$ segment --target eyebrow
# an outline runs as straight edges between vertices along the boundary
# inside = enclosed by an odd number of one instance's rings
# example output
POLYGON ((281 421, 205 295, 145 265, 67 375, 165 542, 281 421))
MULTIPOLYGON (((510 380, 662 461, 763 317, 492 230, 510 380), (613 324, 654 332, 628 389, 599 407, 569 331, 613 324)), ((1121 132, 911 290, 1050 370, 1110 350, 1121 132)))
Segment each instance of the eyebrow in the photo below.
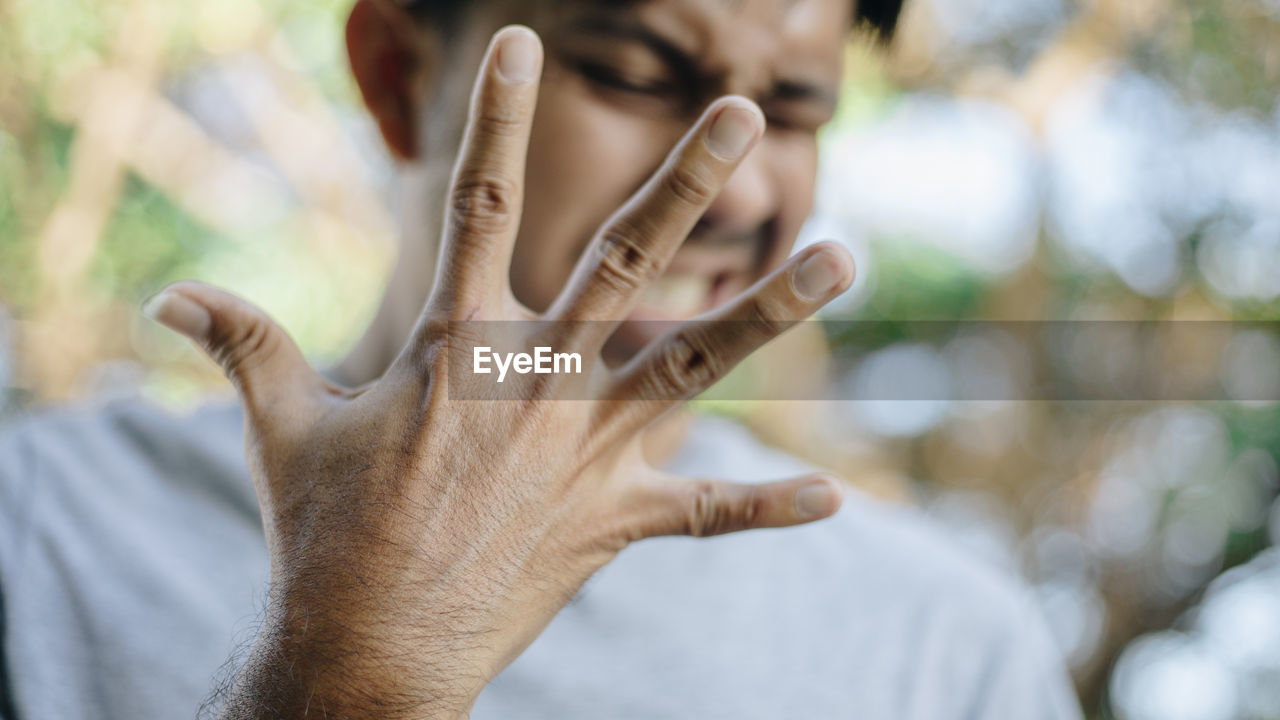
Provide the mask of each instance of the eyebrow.
MULTIPOLYGON (((676 42, 638 21, 601 15, 591 15, 574 20, 568 26, 568 30, 603 35, 620 40, 636 42, 647 48, 678 72, 696 76, 700 74, 695 53, 680 46, 676 42)), ((774 83, 768 94, 770 100, 811 102, 819 104, 833 112, 837 104, 837 92, 823 84, 799 79, 780 79, 774 83)))
POLYGON ((681 47, 673 41, 640 22, 599 15, 592 15, 577 19, 569 24, 568 29, 579 32, 605 35, 615 39, 631 41, 643 45, 679 72, 697 75, 698 65, 694 53, 681 47))

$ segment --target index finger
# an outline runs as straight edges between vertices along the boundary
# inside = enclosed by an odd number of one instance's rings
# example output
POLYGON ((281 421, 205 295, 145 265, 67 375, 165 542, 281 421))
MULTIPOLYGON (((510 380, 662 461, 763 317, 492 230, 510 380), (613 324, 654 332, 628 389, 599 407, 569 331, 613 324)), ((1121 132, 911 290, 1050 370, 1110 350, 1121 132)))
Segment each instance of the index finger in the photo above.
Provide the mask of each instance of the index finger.
POLYGON ((523 200, 525 166, 543 56, 538 36, 526 26, 508 26, 495 33, 476 81, 466 131, 452 179, 445 216, 444 233, 431 306, 450 315, 472 316, 475 306, 500 298, 506 282, 523 200))

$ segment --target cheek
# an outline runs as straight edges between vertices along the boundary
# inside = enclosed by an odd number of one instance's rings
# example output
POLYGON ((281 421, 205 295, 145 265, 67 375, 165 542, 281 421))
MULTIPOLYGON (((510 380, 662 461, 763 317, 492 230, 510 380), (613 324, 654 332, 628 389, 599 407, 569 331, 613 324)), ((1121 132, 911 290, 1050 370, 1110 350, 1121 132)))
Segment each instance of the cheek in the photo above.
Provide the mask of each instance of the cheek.
POLYGON ((587 90, 570 78, 549 72, 543 83, 532 133, 526 171, 525 204, 511 272, 512 289, 518 299, 535 311, 545 310, 563 288, 582 250, 600 226, 636 190, 665 154, 662 132, 655 132, 652 121, 621 111, 593 98, 587 90))

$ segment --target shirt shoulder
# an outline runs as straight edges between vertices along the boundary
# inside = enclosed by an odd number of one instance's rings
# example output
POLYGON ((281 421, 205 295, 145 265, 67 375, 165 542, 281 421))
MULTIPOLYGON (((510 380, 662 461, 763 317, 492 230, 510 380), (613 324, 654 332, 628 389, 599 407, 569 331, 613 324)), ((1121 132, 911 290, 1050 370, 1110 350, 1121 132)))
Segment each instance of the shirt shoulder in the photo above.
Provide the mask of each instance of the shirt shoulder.
POLYGON ((132 445, 151 452, 168 438, 204 438, 203 445, 211 445, 222 439, 237 438, 243 427, 238 403, 230 400, 215 400, 184 410, 167 408, 139 396, 128 396, 104 401, 62 406, 52 405, 14 418, 0 426, 0 442, 28 441, 42 446, 46 440, 73 439, 89 444, 87 452, 114 452, 132 445))
POLYGON ((192 494, 256 517, 256 501, 244 465, 241 410, 234 402, 212 402, 185 412, 170 410, 140 398, 121 398, 98 404, 46 408, 17 419, 0 428, 0 515, 6 516, 4 537, 0 537, 0 560, 33 529, 66 520, 73 528, 83 521, 79 514, 87 512, 125 520, 167 504, 168 499, 192 494))
POLYGON ((256 500, 244 459, 240 409, 232 403, 209 404, 189 412, 173 412, 139 399, 121 399, 98 405, 42 410, 7 426, 0 438, 0 576, 3 610, 4 673, 18 717, 76 717, 89 708, 109 708, 122 716, 155 717, 159 708, 196 707, 209 689, 211 675, 232 651, 235 623, 252 614, 265 579, 267 567, 256 500))
POLYGON ((242 421, 238 404, 228 401, 212 402, 184 411, 168 409, 138 397, 133 397, 75 406, 46 408, 15 419, 0 427, 0 444, 24 457, 25 469, 46 478, 85 469, 110 470, 113 463, 145 460, 152 468, 187 467, 194 460, 219 464, 243 456, 242 421))

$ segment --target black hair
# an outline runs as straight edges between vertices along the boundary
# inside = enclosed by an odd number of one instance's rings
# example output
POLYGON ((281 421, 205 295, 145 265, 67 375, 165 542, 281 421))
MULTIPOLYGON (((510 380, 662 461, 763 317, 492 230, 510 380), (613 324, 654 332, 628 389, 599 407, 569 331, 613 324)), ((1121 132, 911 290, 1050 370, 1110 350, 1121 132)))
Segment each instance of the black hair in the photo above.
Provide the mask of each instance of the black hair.
POLYGON ((903 0, 858 0, 855 15, 856 22, 864 23, 873 30, 879 38, 886 41, 892 37, 901 13, 903 0))
MULTIPOLYGON (((879 40, 886 41, 892 37, 902 8, 903 0, 856 0, 855 23, 870 28, 879 40)), ((411 12, 416 14, 430 12, 449 20, 464 4, 465 0, 402 0, 402 5, 411 12)), ((623 4, 629 0, 599 0, 613 4, 623 4)))

